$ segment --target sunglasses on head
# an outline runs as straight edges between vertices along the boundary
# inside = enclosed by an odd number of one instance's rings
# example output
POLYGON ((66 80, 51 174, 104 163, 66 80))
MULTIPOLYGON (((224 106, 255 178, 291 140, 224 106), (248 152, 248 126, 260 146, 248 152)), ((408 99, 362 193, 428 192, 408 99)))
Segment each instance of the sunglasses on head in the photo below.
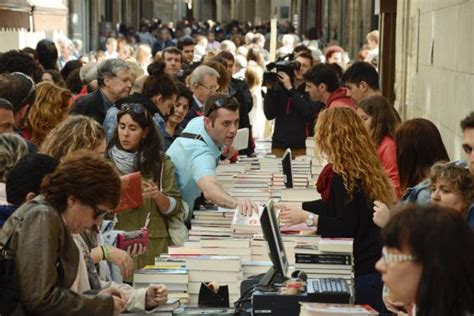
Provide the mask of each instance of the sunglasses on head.
POLYGON ((148 116, 146 108, 142 105, 137 103, 126 103, 121 106, 121 112, 129 113, 144 114, 146 119, 148 119, 148 116))
POLYGON ((224 107, 230 104, 235 103, 237 102, 235 98, 233 97, 225 96, 220 97, 216 98, 212 104, 206 112, 205 115, 207 117, 214 111, 222 107, 224 107))
POLYGON ((29 76, 21 72, 13 72, 12 75, 18 75, 25 78, 31 83, 31 87, 28 93, 24 99, 22 101, 20 105, 20 106, 23 105, 26 100, 35 92, 36 88, 36 86, 32 78, 29 76))

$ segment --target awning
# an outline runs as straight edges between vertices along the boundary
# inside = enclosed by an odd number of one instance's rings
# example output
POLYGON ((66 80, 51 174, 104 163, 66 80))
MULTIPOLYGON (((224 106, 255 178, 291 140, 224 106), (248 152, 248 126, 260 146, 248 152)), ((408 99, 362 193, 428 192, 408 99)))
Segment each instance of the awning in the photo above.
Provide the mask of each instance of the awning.
POLYGON ((29 29, 30 25, 29 21, 32 5, 26 0, 0 0, 0 28, 11 28, 18 29, 22 28, 29 29))
POLYGON ((52 30, 61 31, 66 34, 68 30, 68 11, 67 7, 63 5, 47 6, 33 5, 32 14, 33 18, 33 22, 32 31, 36 32, 43 31, 50 31, 52 30))

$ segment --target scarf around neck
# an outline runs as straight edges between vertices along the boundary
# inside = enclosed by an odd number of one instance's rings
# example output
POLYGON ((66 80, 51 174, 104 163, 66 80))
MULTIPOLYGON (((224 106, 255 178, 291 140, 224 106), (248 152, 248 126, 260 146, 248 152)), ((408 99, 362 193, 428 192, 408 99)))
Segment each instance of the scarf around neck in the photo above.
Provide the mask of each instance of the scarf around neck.
POLYGON ((120 172, 124 174, 128 174, 134 172, 135 170, 135 162, 137 158, 137 153, 133 153, 117 148, 117 146, 113 146, 109 153, 111 158, 112 158, 120 172))

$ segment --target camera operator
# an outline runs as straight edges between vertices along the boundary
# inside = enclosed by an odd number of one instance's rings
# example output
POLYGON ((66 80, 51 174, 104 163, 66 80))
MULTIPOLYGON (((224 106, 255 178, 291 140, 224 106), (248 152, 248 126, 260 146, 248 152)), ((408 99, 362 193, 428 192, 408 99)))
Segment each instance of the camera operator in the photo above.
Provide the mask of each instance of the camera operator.
POLYGON ((302 51, 296 54, 295 59, 299 66, 293 62, 284 62, 278 62, 276 66, 277 70, 286 70, 277 72, 277 78, 276 82, 270 82, 264 79, 264 83, 268 89, 267 93, 264 98, 264 114, 268 120, 275 119, 275 125, 272 140, 272 153, 280 157, 287 148, 291 148, 294 156, 305 155, 305 139, 310 136, 313 136, 314 122, 317 115, 324 106, 321 102, 311 102, 305 90, 305 81, 303 75, 313 66, 313 59, 311 53, 307 51, 302 51), (294 76, 290 77, 291 71, 293 72, 294 76))

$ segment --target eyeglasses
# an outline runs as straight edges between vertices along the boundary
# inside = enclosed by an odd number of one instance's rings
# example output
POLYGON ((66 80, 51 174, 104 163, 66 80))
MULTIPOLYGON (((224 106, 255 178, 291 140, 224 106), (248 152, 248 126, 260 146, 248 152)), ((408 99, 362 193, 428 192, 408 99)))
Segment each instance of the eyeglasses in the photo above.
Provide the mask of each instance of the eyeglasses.
POLYGON ((200 83, 198 83, 198 85, 204 88, 210 92, 210 93, 214 93, 215 92, 219 89, 219 85, 218 85, 211 87, 207 87, 204 85, 200 83))
POLYGON ((12 75, 19 75, 25 78, 30 81, 31 85, 31 87, 27 95, 22 101, 19 105, 20 106, 22 106, 27 99, 35 92, 36 88, 36 86, 32 78, 29 76, 21 72, 13 72, 12 75))
POLYGON ((465 154, 469 155, 471 154, 473 149, 470 145, 464 144, 463 143, 462 147, 465 153, 465 154))
POLYGON ((412 261, 416 261, 416 257, 412 255, 400 254, 393 254, 388 252, 385 247, 382 250, 382 257, 383 259, 387 264, 392 263, 401 262, 412 261))
POLYGON ((101 210, 94 208, 93 207, 94 211, 94 219, 96 219, 101 216, 105 215, 108 211, 101 210))
POLYGON ((236 103, 238 104, 238 102, 234 97, 222 96, 224 97, 220 97, 216 98, 212 104, 205 113, 206 118, 207 117, 214 111, 222 107, 224 107, 231 104, 236 103))

